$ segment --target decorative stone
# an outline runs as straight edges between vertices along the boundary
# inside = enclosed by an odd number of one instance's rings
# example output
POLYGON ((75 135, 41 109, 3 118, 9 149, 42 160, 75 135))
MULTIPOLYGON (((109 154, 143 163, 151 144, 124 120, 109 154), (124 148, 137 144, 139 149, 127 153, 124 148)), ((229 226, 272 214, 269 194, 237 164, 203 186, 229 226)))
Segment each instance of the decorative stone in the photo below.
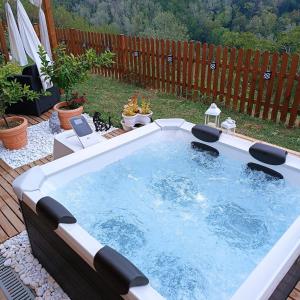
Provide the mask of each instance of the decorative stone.
POLYGON ((18 266, 15 266, 15 272, 19 273, 21 270, 20 266, 16 265, 18 266))
POLYGON ((61 124, 58 116, 58 112, 54 111, 51 116, 49 120, 49 127, 52 134, 57 134, 61 132, 62 131, 61 126, 61 124))
POLYGON ((36 289, 36 292, 37 296, 43 296, 44 290, 40 287, 36 289))
POLYGON ((34 259, 32 256, 28 256, 27 258, 26 256, 26 262, 30 262, 29 263, 33 262, 33 258, 34 259))
POLYGON ((12 267, 19 275, 22 282, 34 290, 36 294, 36 300, 69 300, 68 296, 66 295, 60 287, 41 265, 37 259, 31 254, 31 250, 29 241, 25 231, 20 234, 7 241, 3 244, 0 247, 1 254, 7 258, 3 264, 7 267, 12 267))
MULTIPOLYGON (((45 157, 52 154, 53 150, 54 136, 51 132, 49 125, 50 121, 47 121, 28 127, 27 131, 28 133, 28 143, 26 147, 19 150, 8 150, 2 146, 0 142, 0 156, 7 164, 13 168, 16 168, 37 160, 45 157)), ((95 130, 95 127, 93 123, 93 119, 87 114, 83 114, 86 119, 93 130, 95 130)), ((103 132, 99 132, 99 136, 107 132, 114 130, 116 128, 112 127, 107 131, 105 131, 105 127, 103 132)), ((10 247, 8 239, 3 245, 0 251, 4 248, 10 247)), ((23 237, 17 242, 22 245, 25 237, 23 237)), ((19 250, 20 245, 16 245, 19 250)))
POLYGON ((26 277, 23 279, 23 283, 26 285, 30 285, 31 281, 30 282, 30 278, 26 277))
POLYGON ((4 261, 4 266, 7 267, 11 266, 12 261, 10 260, 12 259, 8 259, 4 261))

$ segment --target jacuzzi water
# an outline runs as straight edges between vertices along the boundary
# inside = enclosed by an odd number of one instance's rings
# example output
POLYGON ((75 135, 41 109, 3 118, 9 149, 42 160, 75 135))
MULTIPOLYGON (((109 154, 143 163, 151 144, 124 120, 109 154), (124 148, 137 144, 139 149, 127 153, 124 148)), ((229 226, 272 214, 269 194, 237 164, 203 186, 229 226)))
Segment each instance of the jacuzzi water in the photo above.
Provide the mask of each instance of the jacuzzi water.
POLYGON ((190 145, 190 137, 183 136, 179 139, 168 139, 156 141, 131 155, 96 172, 78 178, 49 193, 64 205, 76 216, 78 223, 103 244, 113 247, 133 262, 150 279, 151 285, 169 300, 229 299, 300 213, 300 189, 290 185, 283 180, 273 180, 260 173, 245 172, 245 163, 222 156, 215 158, 192 149, 190 145))

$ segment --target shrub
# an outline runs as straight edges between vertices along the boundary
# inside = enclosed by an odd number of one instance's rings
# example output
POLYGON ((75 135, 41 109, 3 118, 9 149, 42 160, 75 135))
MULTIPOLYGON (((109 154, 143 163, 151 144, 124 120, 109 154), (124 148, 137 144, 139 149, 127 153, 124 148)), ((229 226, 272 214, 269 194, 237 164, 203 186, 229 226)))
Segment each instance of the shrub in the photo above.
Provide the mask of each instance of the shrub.
POLYGON ((83 54, 76 56, 72 54, 68 54, 64 45, 59 45, 54 52, 55 61, 51 62, 47 59, 47 54, 43 47, 39 47, 39 55, 41 59, 42 64, 41 71, 45 78, 55 84, 61 89, 65 92, 65 100, 68 104, 68 106, 72 104, 70 102, 72 99, 72 93, 75 85, 82 83, 88 78, 88 74, 90 70, 94 67, 98 67, 103 66, 107 67, 113 64, 113 59, 114 55, 111 51, 106 51, 98 56, 94 49, 89 49, 83 54))

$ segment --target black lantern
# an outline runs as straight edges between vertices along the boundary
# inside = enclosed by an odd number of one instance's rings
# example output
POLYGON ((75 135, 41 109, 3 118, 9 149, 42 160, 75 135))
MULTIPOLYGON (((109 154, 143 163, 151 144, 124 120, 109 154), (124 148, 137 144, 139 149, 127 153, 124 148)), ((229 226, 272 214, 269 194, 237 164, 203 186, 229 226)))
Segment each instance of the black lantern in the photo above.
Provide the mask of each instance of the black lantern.
POLYGON ((82 47, 84 49, 88 48, 87 47, 87 46, 86 42, 83 42, 82 47))
POLYGON ((215 61, 212 61, 210 64, 210 68, 211 70, 215 70, 216 69, 216 65, 217 66, 215 61))
POLYGON ((100 132, 109 130, 112 126, 111 121, 111 117, 109 116, 107 121, 102 118, 100 112, 95 112, 93 116, 93 124, 94 122, 96 132, 100 132))
POLYGON ((272 76, 272 72, 268 70, 264 73, 264 75, 263 76, 265 80, 270 80, 272 76))
POLYGON ((138 57, 139 55, 139 51, 134 51, 133 54, 134 57, 138 57))
POLYGON ((108 45, 106 48, 106 51, 111 51, 111 49, 108 45))
POLYGON ((173 62, 173 58, 172 54, 169 54, 167 57, 168 64, 169 62, 171 64, 173 62))

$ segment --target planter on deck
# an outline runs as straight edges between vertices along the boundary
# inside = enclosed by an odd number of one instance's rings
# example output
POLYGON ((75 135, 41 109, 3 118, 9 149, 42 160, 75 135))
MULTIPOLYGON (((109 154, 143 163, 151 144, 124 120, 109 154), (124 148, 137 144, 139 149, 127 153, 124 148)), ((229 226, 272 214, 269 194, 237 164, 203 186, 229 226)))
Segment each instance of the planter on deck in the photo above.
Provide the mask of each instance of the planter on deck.
POLYGON ((54 106, 54 110, 58 112, 59 120, 60 118, 61 127, 66 130, 72 129, 72 127, 69 121, 70 118, 81 115, 83 111, 83 106, 78 107, 80 108, 74 109, 62 109, 63 107, 67 108, 67 102, 60 102, 54 106))
MULTIPOLYGON (((2 140, 4 147, 10 150, 15 150, 20 149, 26 146, 28 141, 27 136, 27 132, 28 122, 25 118, 17 116, 12 116, 14 117, 9 117, 5 119, 9 122, 15 121, 20 123, 21 124, 17 126, 12 128, 4 129, 0 129, 0 140, 2 140)), ((6 122, 2 119, 0 122, 1 126, 2 125, 6 122)))

